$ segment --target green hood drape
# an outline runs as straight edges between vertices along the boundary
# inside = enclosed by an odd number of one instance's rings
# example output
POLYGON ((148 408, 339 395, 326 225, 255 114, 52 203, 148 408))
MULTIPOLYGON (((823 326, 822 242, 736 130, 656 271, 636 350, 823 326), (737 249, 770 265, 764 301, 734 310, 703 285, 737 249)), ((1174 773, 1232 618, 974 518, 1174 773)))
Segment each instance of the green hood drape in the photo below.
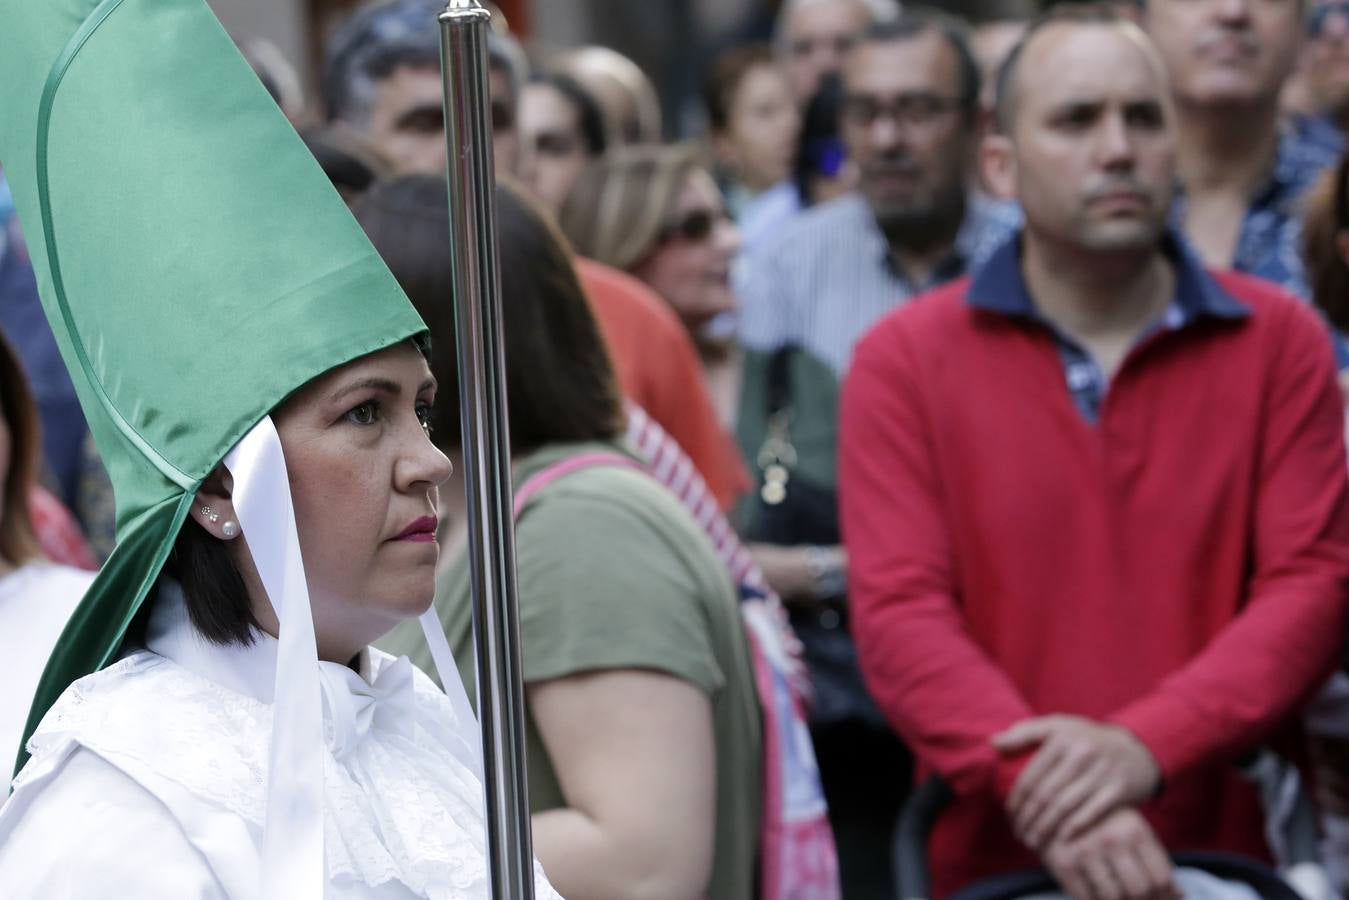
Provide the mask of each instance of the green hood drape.
POLYGON ((202 0, 0 0, 0 154, 31 249, 42 301, 116 492, 118 544, 59 640, 38 688, 24 739, 68 683, 113 661, 129 625, 157 578, 200 483, 244 434, 296 388, 333 367, 424 332, 423 324, 331 185, 202 0))

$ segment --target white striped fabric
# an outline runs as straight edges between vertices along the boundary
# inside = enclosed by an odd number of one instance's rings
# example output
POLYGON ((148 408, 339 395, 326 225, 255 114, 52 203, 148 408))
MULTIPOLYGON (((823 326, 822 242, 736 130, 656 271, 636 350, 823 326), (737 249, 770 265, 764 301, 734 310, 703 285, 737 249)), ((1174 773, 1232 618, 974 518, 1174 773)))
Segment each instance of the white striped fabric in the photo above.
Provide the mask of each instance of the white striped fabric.
POLYGON ((772 591, 762 573, 719 508, 705 481, 675 440, 653 419, 639 407, 631 404, 628 408, 627 442, 646 463, 648 473, 668 488, 689 511, 706 533, 737 584, 745 584, 770 596, 773 602, 780 605, 780 601, 772 591))
POLYGON ((737 588, 747 587, 758 593, 770 619, 778 631, 783 665, 794 691, 808 703, 812 693, 800 643, 792 630, 783 604, 721 510, 702 476, 675 440, 653 419, 638 406, 629 403, 626 441, 644 461, 647 472, 669 490, 693 516, 709 538, 737 588))

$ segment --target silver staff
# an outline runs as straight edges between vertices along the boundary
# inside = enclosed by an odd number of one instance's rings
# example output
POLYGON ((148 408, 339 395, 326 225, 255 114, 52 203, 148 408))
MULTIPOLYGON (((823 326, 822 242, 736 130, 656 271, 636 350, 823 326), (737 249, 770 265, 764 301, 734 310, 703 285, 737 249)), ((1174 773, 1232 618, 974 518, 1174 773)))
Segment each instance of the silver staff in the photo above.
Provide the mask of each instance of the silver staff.
POLYGON ((482 729, 488 853, 493 900, 533 900, 531 833, 526 778, 523 701, 513 524, 510 455, 497 244, 487 44, 491 15, 477 0, 452 0, 440 17, 454 301, 458 342, 463 462, 469 524, 469 548, 479 716, 482 729))

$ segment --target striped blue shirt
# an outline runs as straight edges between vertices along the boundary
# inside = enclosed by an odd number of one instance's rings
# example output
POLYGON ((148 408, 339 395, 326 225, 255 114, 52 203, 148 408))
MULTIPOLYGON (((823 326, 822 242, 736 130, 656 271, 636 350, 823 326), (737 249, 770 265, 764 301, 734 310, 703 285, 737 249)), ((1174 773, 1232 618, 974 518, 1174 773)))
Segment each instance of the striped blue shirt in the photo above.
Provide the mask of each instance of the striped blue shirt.
POLYGON ((740 304, 740 339, 751 348, 772 349, 789 344, 798 344, 831 366, 840 379, 846 371, 855 344, 870 327, 893 308, 921 292, 960 276, 983 260, 1018 227, 1020 216, 1017 207, 972 197, 951 255, 937 267, 928 281, 915 285, 894 267, 887 241, 863 196, 853 192, 795 216, 780 232, 753 248, 737 267, 736 283, 740 304))

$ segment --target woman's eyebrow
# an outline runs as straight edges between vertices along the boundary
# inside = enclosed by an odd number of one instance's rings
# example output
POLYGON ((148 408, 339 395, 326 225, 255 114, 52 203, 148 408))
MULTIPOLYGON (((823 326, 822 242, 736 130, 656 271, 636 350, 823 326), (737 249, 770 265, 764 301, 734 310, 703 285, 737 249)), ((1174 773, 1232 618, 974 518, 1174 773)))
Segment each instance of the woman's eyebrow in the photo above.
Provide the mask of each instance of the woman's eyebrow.
POLYGON ((329 402, 336 402, 348 395, 360 390, 373 389, 396 397, 401 391, 399 384, 391 379, 380 377, 369 377, 352 383, 345 385, 330 395, 329 402))

